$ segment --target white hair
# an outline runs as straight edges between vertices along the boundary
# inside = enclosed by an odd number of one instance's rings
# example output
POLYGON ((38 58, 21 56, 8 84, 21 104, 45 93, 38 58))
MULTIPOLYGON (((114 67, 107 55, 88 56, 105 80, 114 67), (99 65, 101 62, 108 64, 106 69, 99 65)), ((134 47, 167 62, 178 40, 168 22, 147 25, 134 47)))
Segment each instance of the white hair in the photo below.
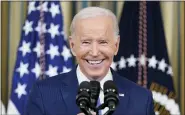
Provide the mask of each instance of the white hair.
POLYGON ((82 9, 80 12, 75 15, 72 21, 70 28, 70 29, 72 36, 75 30, 75 24, 78 19, 85 19, 90 17, 103 16, 109 16, 111 17, 113 21, 114 33, 116 37, 119 35, 119 29, 117 19, 115 15, 110 10, 98 7, 89 7, 82 9))

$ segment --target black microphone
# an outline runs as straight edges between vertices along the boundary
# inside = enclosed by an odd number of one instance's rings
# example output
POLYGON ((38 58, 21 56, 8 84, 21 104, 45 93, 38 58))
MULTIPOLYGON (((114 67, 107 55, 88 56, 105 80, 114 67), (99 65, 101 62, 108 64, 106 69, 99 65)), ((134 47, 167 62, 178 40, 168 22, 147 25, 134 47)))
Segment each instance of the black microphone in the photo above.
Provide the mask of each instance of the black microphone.
POLYGON ((119 101, 118 91, 113 81, 109 80, 110 81, 106 81, 104 84, 104 104, 106 105, 103 105, 109 108, 109 109, 106 114, 110 115, 111 114, 114 112, 119 102, 119 101))
POLYGON ((90 110, 89 112, 90 102, 90 89, 91 87, 89 82, 85 81, 81 83, 79 87, 77 96, 76 97, 76 103, 84 114, 87 115, 91 115, 90 110))
POLYGON ((99 97, 100 89, 100 82, 96 81, 90 81, 91 89, 90 88, 91 93, 90 97, 91 101, 91 108, 94 112, 98 111, 96 110, 97 102, 99 97))

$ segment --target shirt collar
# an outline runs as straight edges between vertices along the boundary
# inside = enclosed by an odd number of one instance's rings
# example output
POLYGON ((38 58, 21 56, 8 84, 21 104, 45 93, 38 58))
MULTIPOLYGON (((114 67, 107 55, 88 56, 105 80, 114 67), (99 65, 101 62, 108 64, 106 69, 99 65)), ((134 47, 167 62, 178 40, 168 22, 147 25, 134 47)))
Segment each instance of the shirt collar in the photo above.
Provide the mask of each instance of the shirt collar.
MULTIPOLYGON (((90 79, 89 81, 88 77, 85 76, 80 69, 79 65, 78 64, 76 71, 78 82, 79 84, 83 82, 84 81, 86 81, 90 82, 90 79)), ((109 70, 105 77, 100 81, 101 89, 103 89, 103 86, 105 82, 109 80, 113 80, 112 74, 110 68, 109 70)))

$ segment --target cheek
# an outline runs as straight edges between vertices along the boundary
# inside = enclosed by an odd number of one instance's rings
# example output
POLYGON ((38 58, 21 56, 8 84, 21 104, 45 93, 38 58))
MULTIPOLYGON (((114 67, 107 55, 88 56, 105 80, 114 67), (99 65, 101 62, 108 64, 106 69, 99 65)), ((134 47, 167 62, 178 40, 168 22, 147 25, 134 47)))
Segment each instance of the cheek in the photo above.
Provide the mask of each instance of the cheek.
POLYGON ((76 46, 78 47, 75 47, 76 54, 79 58, 79 55, 81 57, 85 55, 89 52, 90 48, 88 47, 80 46, 76 46))
POLYGON ((100 51, 107 55, 107 56, 112 57, 114 56, 115 51, 113 47, 108 46, 104 47, 106 46, 102 46, 101 48, 100 46, 100 51))

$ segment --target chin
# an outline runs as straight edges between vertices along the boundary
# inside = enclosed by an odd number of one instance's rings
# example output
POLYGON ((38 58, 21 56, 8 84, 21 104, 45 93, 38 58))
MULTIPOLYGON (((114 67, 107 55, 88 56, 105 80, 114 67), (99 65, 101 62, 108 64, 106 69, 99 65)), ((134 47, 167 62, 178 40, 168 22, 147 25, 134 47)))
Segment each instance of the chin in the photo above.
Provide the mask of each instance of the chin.
POLYGON ((92 76, 88 79, 94 80, 98 80, 98 81, 102 79, 102 76, 97 76, 99 75, 93 76, 95 75, 92 76))
POLYGON ((105 76, 107 74, 103 73, 98 73, 94 71, 92 72, 90 72, 92 73, 88 75, 94 79, 97 79, 105 76))
POLYGON ((96 78, 102 76, 102 74, 99 74, 95 73, 97 74, 93 73, 88 75, 91 76, 89 77, 96 78))

